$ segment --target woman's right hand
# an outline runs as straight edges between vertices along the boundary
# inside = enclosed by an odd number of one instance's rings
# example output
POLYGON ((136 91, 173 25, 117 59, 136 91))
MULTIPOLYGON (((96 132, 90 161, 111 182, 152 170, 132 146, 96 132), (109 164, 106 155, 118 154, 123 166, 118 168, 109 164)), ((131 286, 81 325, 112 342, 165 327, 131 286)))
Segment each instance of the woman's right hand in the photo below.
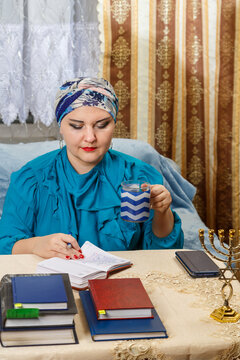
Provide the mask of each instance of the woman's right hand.
POLYGON ((62 233, 58 233, 39 237, 35 237, 27 239, 23 239, 16 242, 13 247, 12 253, 15 254, 32 253, 36 255, 40 256, 44 258, 59 257, 65 259, 79 259, 84 257, 82 254, 81 249, 75 238, 71 235, 66 234, 62 233), (70 243, 72 247, 70 248, 66 245, 70 243))

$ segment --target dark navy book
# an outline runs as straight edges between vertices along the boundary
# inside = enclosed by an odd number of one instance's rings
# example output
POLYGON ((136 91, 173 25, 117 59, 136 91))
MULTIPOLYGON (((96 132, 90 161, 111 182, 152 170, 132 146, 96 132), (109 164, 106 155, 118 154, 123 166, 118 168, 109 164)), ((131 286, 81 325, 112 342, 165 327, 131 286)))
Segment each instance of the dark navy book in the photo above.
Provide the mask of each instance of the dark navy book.
POLYGON ((96 312, 89 291, 80 291, 79 293, 92 337, 93 341, 114 340, 136 339, 155 338, 167 338, 168 336, 165 328, 155 309, 153 309, 154 318, 134 319, 101 320, 97 320, 96 312))
POLYGON ((36 274, 35 276, 33 275, 28 276, 28 275, 12 277, 12 288, 14 307, 19 306, 25 308, 35 308, 49 310, 57 309, 59 310, 66 309, 68 300, 62 276, 61 274, 36 274))

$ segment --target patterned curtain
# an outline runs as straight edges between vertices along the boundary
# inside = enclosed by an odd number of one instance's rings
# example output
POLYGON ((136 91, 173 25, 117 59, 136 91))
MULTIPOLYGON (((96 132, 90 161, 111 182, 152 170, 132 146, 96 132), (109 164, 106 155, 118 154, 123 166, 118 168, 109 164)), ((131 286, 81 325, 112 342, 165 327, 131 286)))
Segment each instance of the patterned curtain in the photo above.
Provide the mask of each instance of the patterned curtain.
POLYGON ((216 229, 239 228, 239 165, 240 79, 240 0, 98 0, 98 12, 102 55, 100 67, 100 74, 112 82, 120 99, 120 109, 115 136, 135 138, 149 142, 162 154, 171 158, 179 164, 183 175, 197 188, 194 203, 203 221, 210 227, 216 229))

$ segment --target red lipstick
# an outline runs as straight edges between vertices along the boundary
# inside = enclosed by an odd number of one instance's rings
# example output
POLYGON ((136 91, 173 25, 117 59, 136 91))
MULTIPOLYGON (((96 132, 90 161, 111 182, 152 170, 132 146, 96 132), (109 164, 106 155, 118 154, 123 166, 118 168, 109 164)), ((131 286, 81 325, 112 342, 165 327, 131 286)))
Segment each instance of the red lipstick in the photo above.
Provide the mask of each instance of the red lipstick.
POLYGON ((97 148, 93 147, 82 147, 83 150, 88 152, 93 151, 97 148))

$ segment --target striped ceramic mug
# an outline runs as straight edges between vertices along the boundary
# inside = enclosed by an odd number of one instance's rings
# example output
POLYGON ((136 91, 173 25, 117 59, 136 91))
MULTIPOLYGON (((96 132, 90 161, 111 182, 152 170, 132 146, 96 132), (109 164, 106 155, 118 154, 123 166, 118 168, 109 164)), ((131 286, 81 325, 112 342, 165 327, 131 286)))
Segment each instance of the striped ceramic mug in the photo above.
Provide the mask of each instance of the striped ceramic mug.
POLYGON ((131 180, 129 181, 122 182, 121 187, 121 218, 126 221, 135 222, 142 222, 146 221, 149 217, 150 207, 150 184, 144 182, 140 182, 131 180))

